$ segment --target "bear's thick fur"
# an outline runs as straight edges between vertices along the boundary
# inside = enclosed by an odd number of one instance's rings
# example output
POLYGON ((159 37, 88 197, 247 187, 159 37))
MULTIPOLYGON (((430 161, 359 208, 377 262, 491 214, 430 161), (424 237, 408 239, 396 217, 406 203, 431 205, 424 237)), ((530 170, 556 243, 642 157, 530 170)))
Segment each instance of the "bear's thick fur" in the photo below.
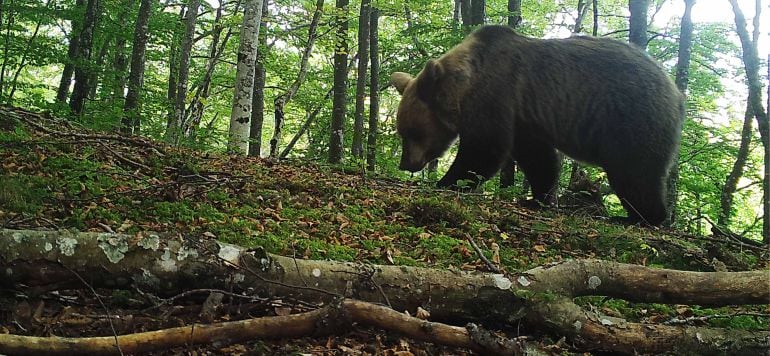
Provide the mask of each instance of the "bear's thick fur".
POLYGON ((426 163, 440 156, 459 137, 458 153, 448 172, 437 184, 441 187, 454 187, 459 180, 468 180, 476 184, 496 174, 505 158, 511 154, 531 184, 534 198, 545 203, 553 200, 559 174, 558 150, 577 160, 602 167, 606 172, 610 183, 626 209, 630 220, 658 225, 668 217, 664 196, 668 171, 679 146, 683 115, 683 97, 664 71, 642 51, 616 40, 588 37, 543 40, 524 37, 505 26, 485 26, 475 31, 462 42, 437 60, 430 60, 416 78, 401 72, 394 73, 390 80, 402 95, 397 117, 397 129, 403 144, 400 168, 414 172, 423 168, 426 163))

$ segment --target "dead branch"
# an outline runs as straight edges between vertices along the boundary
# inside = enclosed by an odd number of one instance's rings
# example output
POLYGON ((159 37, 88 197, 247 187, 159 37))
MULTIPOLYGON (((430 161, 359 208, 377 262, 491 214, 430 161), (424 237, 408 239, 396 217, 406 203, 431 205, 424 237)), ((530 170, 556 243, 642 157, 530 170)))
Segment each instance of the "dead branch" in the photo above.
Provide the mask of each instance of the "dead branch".
POLYGON ((97 355, 125 353, 132 354, 164 350, 172 348, 198 344, 212 344, 223 346, 253 340, 325 335, 351 328, 354 322, 401 333, 412 338, 444 345, 471 349, 482 353, 514 355, 523 354, 523 347, 508 339, 496 337, 489 340, 476 340, 468 329, 423 320, 400 313, 386 307, 355 300, 346 300, 314 311, 285 316, 275 316, 204 325, 199 324, 154 331, 116 336, 79 338, 39 337, 0 334, 0 352, 18 355, 97 355))

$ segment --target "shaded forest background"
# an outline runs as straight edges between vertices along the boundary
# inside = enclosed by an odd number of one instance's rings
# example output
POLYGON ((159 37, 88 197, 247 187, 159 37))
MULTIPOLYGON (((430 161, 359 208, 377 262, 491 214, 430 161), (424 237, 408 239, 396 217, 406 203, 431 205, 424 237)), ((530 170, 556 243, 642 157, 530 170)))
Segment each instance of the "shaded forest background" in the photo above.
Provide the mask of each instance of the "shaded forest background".
MULTIPOLYGON (((461 40, 475 26, 484 23, 507 24, 532 37, 564 37, 574 34, 605 36, 633 42, 631 18, 641 13, 646 28, 636 40, 676 78, 683 35, 691 25, 690 58, 684 74, 687 99, 686 121, 680 155, 675 226, 694 233, 705 233, 715 224, 749 238, 770 240, 766 211, 768 124, 766 108, 767 63, 756 47, 761 37, 759 15, 744 20, 736 1, 731 0, 735 22, 688 23, 685 11, 662 22, 662 10, 672 3, 685 3, 688 10, 695 6, 710 6, 710 1, 547 0, 543 1, 335 1, 268 1, 44 0, 0 0, 0 103, 46 111, 90 128, 143 136, 207 151, 242 151, 250 155, 334 163, 404 179, 410 176, 397 170, 400 143, 394 125, 398 94, 388 87, 387 77, 396 70, 416 74, 428 59, 439 56, 461 40), (242 79, 254 84, 244 100, 242 79), (255 58, 244 68, 244 59, 255 58)), ((563 188, 595 191, 613 214, 623 211, 598 169, 575 165, 567 159, 563 171, 563 188)), ((484 190, 511 197, 526 195, 526 184, 520 174, 504 176, 487 183, 484 190)), ((452 152, 416 179, 431 183, 452 160, 452 152)), ((758 15, 764 6, 757 0, 752 11, 758 15)))

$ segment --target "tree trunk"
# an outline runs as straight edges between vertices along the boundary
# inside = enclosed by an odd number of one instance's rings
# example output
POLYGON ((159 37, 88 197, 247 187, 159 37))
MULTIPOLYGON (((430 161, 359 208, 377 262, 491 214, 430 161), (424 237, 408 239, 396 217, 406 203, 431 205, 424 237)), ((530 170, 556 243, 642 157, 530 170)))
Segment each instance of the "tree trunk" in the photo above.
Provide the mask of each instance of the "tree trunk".
POLYGON ((259 40, 259 30, 262 13, 262 0, 247 0, 244 5, 244 17, 243 24, 240 34, 240 39, 236 77, 235 90, 230 121, 228 144, 228 151, 245 155, 248 153, 250 122, 252 111, 252 105, 254 86, 254 76, 259 40))
MULTIPOLYGON (((11 103, 15 94, 18 82, 18 78, 20 74, 23 70, 27 63, 26 63, 28 56, 32 51, 32 46, 37 37, 42 23, 42 19, 38 19, 36 22, 35 27, 32 34, 27 42, 26 50, 23 51, 22 56, 18 64, 11 83, 11 88, 10 92, 7 96, 6 102, 11 103)), ((45 9, 48 10, 52 0, 46 0, 45 9)), ((2 97, 2 87, 0 84, 0 97, 2 97)))
MULTIPOLYGON (((3 53, 2 64, 0 67, 0 102, 4 101, 3 95, 5 86, 5 79, 6 71, 8 64, 10 60, 11 35, 11 31, 13 27, 15 18, 14 17, 14 13, 9 10, 6 13, 6 17, 8 17, 7 25, 5 33, 3 53)), ((11 8, 15 7, 14 1, 11 0, 10 5, 11 8)), ((0 21, 0 26, 2 25, 2 21, 0 21)))
POLYGON ((574 27, 572 31, 573 34, 580 34, 583 30, 583 23, 588 13, 589 6, 587 0, 579 0, 577 7, 577 15, 574 27))
POLYGON ((328 100, 331 97, 333 90, 331 89, 327 91, 325 96, 313 110, 307 114, 304 122, 298 131, 281 152, 278 158, 285 159, 302 136, 309 128, 328 100))
MULTIPOLYGON (((115 44, 115 50, 112 64, 113 74, 112 81, 109 89, 111 92, 111 97, 114 102, 119 103, 123 101, 126 89, 126 85, 129 73, 128 71, 129 59, 126 47, 127 37, 121 34, 118 34, 115 44)), ((127 9, 133 8, 135 1, 133 0, 128 0, 125 5, 127 9)), ((134 33, 134 37, 136 37, 136 30, 134 33)), ((140 12, 141 10, 141 3, 140 5, 140 12)))
POLYGON ((266 19, 270 17, 268 6, 269 1, 263 0, 262 13, 260 24, 259 46, 255 67, 255 81, 252 102, 253 107, 251 120, 249 152, 248 156, 261 157, 262 136, 264 117, 264 102, 265 97, 264 92, 266 80, 266 70, 264 62, 267 57, 267 40, 266 19))
MULTIPOLYGON (((212 30, 211 31, 211 41, 208 59, 204 76, 197 88, 188 108, 188 116, 184 121, 182 130, 184 137, 189 139, 194 138, 196 132, 202 119, 204 108, 204 102, 208 98, 213 72, 228 42, 232 32, 232 28, 228 26, 228 30, 220 43, 221 34, 223 30, 222 19, 225 3, 220 0, 219 5, 217 8, 212 30)), ((233 12, 237 12, 240 4, 238 2, 233 12)))
POLYGON ((344 140, 343 139, 346 115, 347 89, 347 75, 348 43, 347 39, 348 31, 348 22, 349 0, 336 0, 336 8, 335 21, 337 29, 335 41, 334 67, 333 102, 332 120, 331 124, 328 159, 329 163, 336 164, 342 162, 344 140))
MULTIPOLYGON (((161 295, 173 295, 193 289, 212 288, 275 298, 327 304, 344 297, 385 304, 398 311, 428 308, 431 321, 481 322, 498 325, 514 333, 519 328, 533 334, 545 333, 557 339, 563 337, 580 350, 590 350, 629 354, 721 354, 752 355, 765 353, 770 330, 755 331, 631 322, 580 307, 572 302, 572 298, 584 296, 603 296, 632 302, 695 305, 714 307, 733 305, 764 305, 770 297, 770 274, 763 270, 744 272, 695 272, 653 268, 598 260, 571 260, 525 271, 513 280, 503 275, 402 266, 379 265, 363 270, 358 264, 290 258, 205 239, 180 239, 175 235, 129 235, 57 231, 0 230, 0 266, 7 276, 0 280, 1 288, 44 290, 82 286, 85 279, 94 288, 130 288, 161 295)), ((11 352, 6 348, 18 336, 0 335, 0 353, 11 352)))
POLYGON ((323 0, 316 0, 315 8, 308 31, 307 43, 303 51, 297 76, 285 93, 275 98, 274 103, 274 132, 270 142, 270 151, 269 156, 272 158, 278 158, 279 148, 281 142, 283 129, 285 121, 285 115, 284 110, 285 106, 296 94, 300 87, 304 82, 307 74, 308 64, 317 36, 317 29, 323 10, 323 0))
POLYGON ((188 85, 190 61, 193 42, 194 42, 195 28, 200 0, 189 0, 185 17, 185 31, 179 51, 179 65, 175 91, 174 112, 172 125, 167 128, 166 137, 166 141, 171 144, 175 145, 179 144, 183 122, 185 115, 187 89, 188 85))
POLYGON ((508 3, 507 10, 508 8, 507 25, 515 29, 518 28, 522 21, 521 4, 521 0, 508 0, 508 3))
POLYGON ((594 0, 592 1, 592 5, 593 17, 592 15, 593 23, 592 36, 597 36, 598 34, 598 0, 594 0))
POLYGON ((178 43, 181 42, 181 25, 183 24, 186 7, 182 6, 179 15, 179 21, 175 23, 176 25, 173 31, 172 41, 169 45, 169 73, 167 89, 167 112, 166 135, 168 135, 174 124, 177 83, 179 72, 179 48, 178 43))
POLYGON ((99 0, 88 0, 86 6, 82 29, 78 37, 79 44, 74 69, 74 74, 75 82, 69 105, 72 111, 76 114, 81 114, 88 94, 90 90, 89 82, 90 74, 93 69, 90 64, 92 47, 93 43, 94 29, 96 24, 97 12, 99 0))
POLYGON ((145 67, 145 58, 147 43, 149 36, 149 20, 152 13, 152 8, 154 0, 140 0, 140 5, 134 30, 134 35, 127 92, 123 110, 124 114, 122 121, 122 132, 130 134, 140 134, 140 95, 142 90, 145 67))
POLYGON ((369 59, 368 53, 369 49, 369 24, 370 0, 362 0, 361 2, 358 31, 358 65, 356 83, 356 91, 354 121, 354 127, 352 141, 352 156, 359 159, 363 158, 364 152, 363 142, 364 128, 364 117, 366 93, 367 75, 367 70, 369 59))
MULTIPOLYGON (((770 244, 770 197, 768 197, 770 188, 770 171, 768 167, 770 160, 770 124, 768 121, 768 115, 763 106, 762 99, 762 86, 759 75, 759 59, 757 45, 749 35, 745 18, 736 0, 729 0, 732 6, 735 16, 736 31, 740 39, 743 52, 742 54, 748 86, 749 104, 758 124, 761 139, 765 152, 764 191, 763 208, 764 212, 763 223, 763 241, 770 244)), ((757 1, 755 18, 759 18, 761 7, 758 0, 757 1)), ((758 19, 755 23, 755 28, 758 28, 758 19)))
POLYGON ((374 171, 376 166, 377 146, 379 115, 379 72, 380 68, 379 57, 378 23, 380 11, 379 8, 371 7, 370 20, 369 37, 370 49, 369 53, 370 61, 370 101, 368 123, 366 166, 368 171, 374 171))
POLYGON ((647 44, 647 12, 649 4, 649 0, 629 0, 629 10, 630 14, 629 23, 629 42, 641 49, 646 50, 647 44))
POLYGON ((471 26, 481 25, 485 23, 486 14, 485 9, 486 11, 486 0, 472 0, 471 5, 471 26))
MULTIPOLYGON (((679 46, 678 51, 678 60, 676 66, 676 72, 675 83, 677 87, 683 95, 683 97, 687 97, 687 90, 689 79, 689 71, 692 48, 692 42, 693 26, 691 16, 692 8, 697 0, 684 0, 685 8, 681 21, 679 46)), ((678 191, 679 169, 679 152, 676 152, 672 166, 668 174, 667 180, 666 203, 668 207, 669 215, 668 219, 663 223, 667 226, 671 226, 675 223, 677 216, 677 203, 678 191)), ((683 122, 686 117, 682 117, 683 122)), ((685 116, 684 111, 681 115, 685 116)))
POLYGON ((754 116, 750 106, 747 105, 743 126, 741 132, 741 140, 736 159, 722 189, 720 199, 720 209, 717 221, 717 224, 722 227, 729 227, 730 221, 732 214, 733 199, 736 191, 738 182, 742 176, 743 172, 748 156, 750 145, 752 138, 752 123, 754 116))
MULTIPOLYGON (((763 229, 762 231, 763 241, 766 245, 770 245, 770 144, 764 144, 764 164, 763 187, 764 194, 763 197, 763 229)), ((770 124, 766 124, 765 127, 765 136, 770 138, 770 124)), ((767 89, 769 94, 768 99, 767 106, 770 110, 770 82, 767 89)), ((770 65, 768 68, 768 78, 770 78, 770 65)), ((770 53, 768 56, 768 63, 770 63, 770 53)), ((765 117, 767 123, 769 117, 765 117)))
POLYGON ((404 13, 407 25, 407 28, 411 34, 411 38, 415 48, 421 56, 427 59, 430 55, 429 54, 415 32, 410 30, 413 30, 414 24, 412 14, 410 9, 407 3, 404 3, 404 13))
POLYGON ((461 16, 463 26, 466 31, 472 26, 472 0, 460 0, 461 2, 460 14, 461 16))
POLYGON ((453 14, 452 21, 453 29, 456 29, 458 24, 460 23, 460 15, 462 4, 462 0, 454 0, 453 14))
MULTIPOLYGON (((66 102, 69 95, 69 90, 74 70, 74 66, 79 50, 79 35, 81 31, 82 20, 76 15, 74 15, 70 22, 71 26, 67 55, 67 59, 64 66, 57 92, 56 100, 59 102, 66 102)), ((78 10, 85 6, 85 0, 76 0, 74 8, 78 10)))

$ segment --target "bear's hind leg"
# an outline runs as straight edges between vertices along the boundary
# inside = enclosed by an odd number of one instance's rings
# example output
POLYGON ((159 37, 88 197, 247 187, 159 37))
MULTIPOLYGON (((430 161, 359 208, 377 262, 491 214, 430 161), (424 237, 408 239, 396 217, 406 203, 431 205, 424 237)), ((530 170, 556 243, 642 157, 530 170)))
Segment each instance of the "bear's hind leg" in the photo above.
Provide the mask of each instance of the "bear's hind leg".
POLYGON ((608 179, 613 189, 628 213, 628 223, 642 223, 657 226, 663 223, 668 218, 668 213, 665 198, 665 184, 663 178, 664 174, 658 174, 654 168, 647 171, 636 170, 624 171, 607 171, 608 179))
POLYGON ((559 176, 561 160, 556 150, 550 145, 541 141, 527 137, 521 137, 527 135, 517 135, 514 144, 514 158, 529 182, 531 187, 534 200, 547 205, 553 205, 556 203, 557 185, 559 176))

